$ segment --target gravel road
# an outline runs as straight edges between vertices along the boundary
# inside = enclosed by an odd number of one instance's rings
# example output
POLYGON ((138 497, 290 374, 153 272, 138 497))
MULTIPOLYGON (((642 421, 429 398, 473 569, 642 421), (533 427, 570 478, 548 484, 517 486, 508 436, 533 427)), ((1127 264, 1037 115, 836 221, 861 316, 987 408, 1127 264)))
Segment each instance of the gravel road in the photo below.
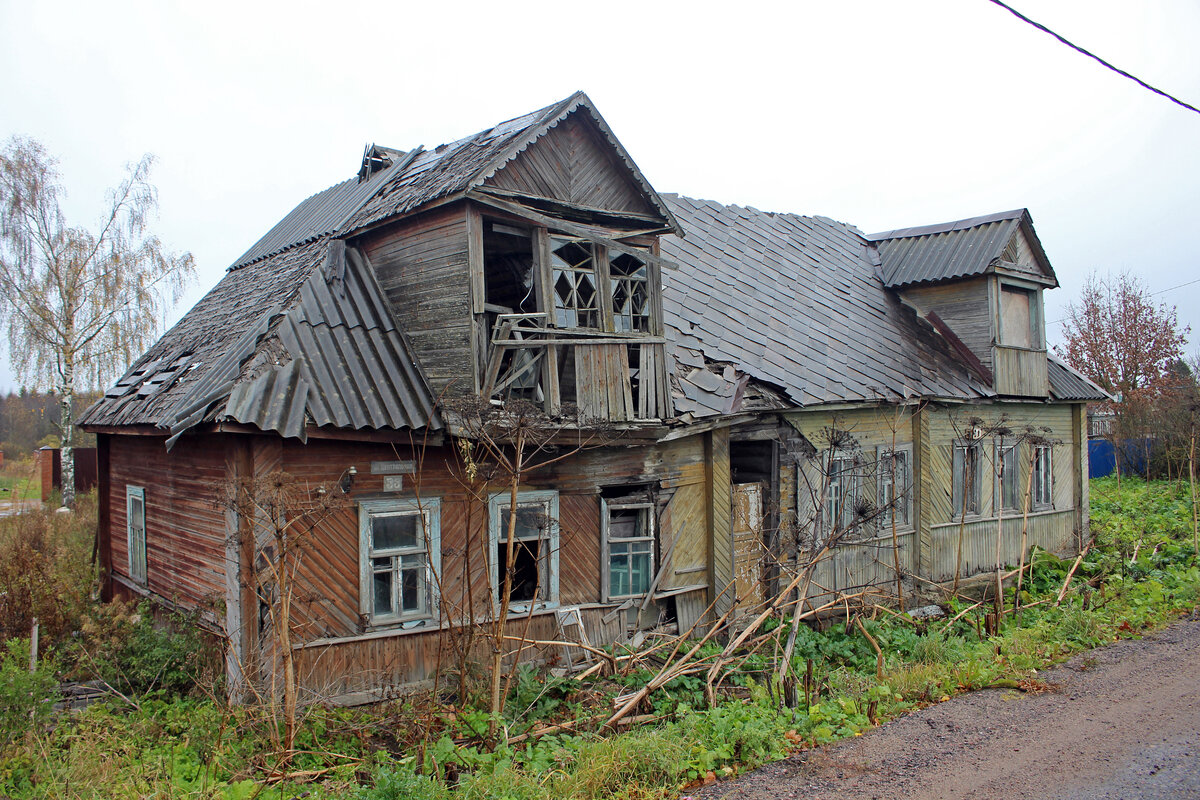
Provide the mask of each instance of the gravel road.
POLYGON ((852 740, 805 752, 736 779, 689 793, 699 800, 890 800, 948 800, 952 798, 1036 798, 1048 800, 1106 800, 1120 798, 1200 798, 1200 615, 1196 615, 1142 639, 1122 641, 1080 656, 1040 675, 1054 690, 1033 695, 998 689, 968 693, 893 721, 852 740))

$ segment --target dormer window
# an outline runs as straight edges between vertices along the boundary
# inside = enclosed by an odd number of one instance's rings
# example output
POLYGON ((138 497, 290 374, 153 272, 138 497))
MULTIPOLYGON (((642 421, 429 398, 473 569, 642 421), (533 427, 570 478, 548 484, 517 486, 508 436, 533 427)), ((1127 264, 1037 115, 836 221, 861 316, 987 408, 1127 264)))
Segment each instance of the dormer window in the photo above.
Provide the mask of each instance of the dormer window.
POLYGON ((1035 290, 1001 283, 1000 302, 1000 345, 1037 350, 1044 349, 1041 332, 1039 293, 1035 290))

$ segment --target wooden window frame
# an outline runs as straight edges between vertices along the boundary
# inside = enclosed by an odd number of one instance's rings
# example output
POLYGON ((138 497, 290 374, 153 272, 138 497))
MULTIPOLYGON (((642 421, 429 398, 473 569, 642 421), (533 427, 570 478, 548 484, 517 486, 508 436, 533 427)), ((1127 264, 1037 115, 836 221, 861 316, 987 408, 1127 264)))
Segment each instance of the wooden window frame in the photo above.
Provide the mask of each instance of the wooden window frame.
POLYGON ((994 509, 1000 512, 1020 512, 1022 503, 1020 493, 1020 476, 1019 441, 1005 437, 999 437, 994 440, 994 481, 993 504, 994 509), (1010 498, 1005 496, 1006 488, 1003 484, 1011 480, 1011 503, 1007 502, 1010 498), (1004 464, 1007 459, 1012 464, 1004 464))
MULTIPOLYGON (((894 506, 903 510, 903 518, 897 521, 897 530, 910 531, 914 529, 912 494, 913 488, 913 445, 910 443, 896 446, 883 445, 876 447, 877 469, 876 491, 879 514, 876 521, 879 530, 885 533, 891 530, 893 509, 888 508, 889 502, 884 498, 886 473, 885 466, 892 458, 893 453, 897 456, 903 456, 904 472, 904 487, 897 496, 901 501, 894 506)), ((893 478, 890 485, 896 484, 893 478)))
POLYGON ((625 543, 649 542, 648 592, 653 581, 657 564, 656 556, 658 525, 655 504, 648 500, 633 501, 607 500, 601 497, 601 522, 603 546, 602 567, 602 594, 604 602, 645 597, 646 591, 626 594, 611 594, 611 568, 612 560, 611 545, 613 541, 610 535, 610 512, 617 510, 646 510, 649 529, 649 536, 626 538, 616 540, 625 543))
POLYGON ((854 517, 853 499, 860 497, 864 491, 861 454, 853 451, 841 450, 827 451, 822 463, 828 466, 829 473, 824 488, 821 507, 818 543, 825 542, 834 531, 850 529, 854 517), (835 464, 846 462, 849 467, 835 468, 835 464), (840 503, 840 509, 833 509, 834 503, 840 503), (838 519, 834 520, 832 515, 836 512, 838 519), (846 498, 851 498, 850 503, 846 502, 846 498), (838 494, 836 500, 831 496, 838 494))
POLYGON ((1032 460, 1033 478, 1033 487, 1031 501, 1031 509, 1040 511, 1054 509, 1054 499, 1053 447, 1049 444, 1034 445, 1034 456, 1032 460))
MULTIPOLYGON (((384 499, 363 499, 358 502, 359 524, 360 613, 369 626, 376 627, 424 623, 438 617, 439 598, 437 577, 441 575, 440 498, 388 498, 384 499), (425 596, 426 609, 418 612, 379 614, 375 612, 373 598, 374 558, 425 555, 425 567, 422 590, 425 596), (422 528, 425 540, 422 547, 374 549, 371 522, 375 517, 419 515, 423 520, 422 528)), ((398 569, 398 565, 392 567, 394 588, 399 586, 398 569)))
POLYGON ((951 445, 951 460, 952 500, 951 517, 953 521, 980 517, 982 513, 982 494, 981 490, 983 459, 982 444, 980 439, 955 439, 951 445), (966 497, 966 481, 967 457, 966 453, 971 450, 975 450, 975 474, 972 481, 972 494, 970 498, 966 497), (972 507, 967 504, 967 500, 973 501, 972 507))
POLYGON ((126 485, 126 516, 127 538, 128 573, 130 580, 139 585, 144 586, 148 585, 148 561, 146 524, 147 516, 146 511, 145 490, 142 486, 126 485), (135 499, 140 502, 141 510, 140 546, 135 548, 135 529, 133 523, 133 504, 135 499))
MULTIPOLYGON (((559 493, 555 490, 532 490, 518 492, 517 508, 540 505, 548 522, 547 530, 539 537, 547 542, 547 548, 543 558, 548 570, 548 586, 542 588, 533 604, 535 610, 559 606, 559 553, 561 541, 559 521, 559 493)), ((502 540, 502 529, 505 541, 507 534, 507 515, 500 513, 509 505, 512 495, 508 492, 498 492, 490 496, 488 510, 488 528, 489 538, 488 557, 490 594, 494 609, 499 612, 501 587, 499 579, 498 549, 502 540)), ((529 613, 530 603, 521 601, 510 604, 509 614, 529 613)))
POLYGON ((996 340, 1000 346, 1040 352, 1046 350, 1046 340, 1042 304, 1042 295, 1040 287, 1032 286, 1014 281, 1000 280, 998 284, 996 340), (1032 346, 1022 343, 1013 343, 1004 335, 1005 291, 1010 292, 1021 292, 1028 295, 1029 334, 1032 341, 1032 346))

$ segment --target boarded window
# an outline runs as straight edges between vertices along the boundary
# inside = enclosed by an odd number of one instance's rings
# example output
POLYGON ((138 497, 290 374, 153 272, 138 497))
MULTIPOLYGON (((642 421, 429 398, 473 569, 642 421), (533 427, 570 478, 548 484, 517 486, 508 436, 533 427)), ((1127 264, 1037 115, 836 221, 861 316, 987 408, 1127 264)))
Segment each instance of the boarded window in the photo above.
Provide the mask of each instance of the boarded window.
POLYGON ((654 507, 649 503, 632 503, 604 502, 603 506, 604 514, 607 578, 607 599, 645 595, 649 590, 653 579, 655 536, 654 507))
POLYGON ((1032 504, 1035 509, 1048 509, 1053 507, 1053 488, 1052 449, 1050 445, 1036 445, 1033 464, 1033 493, 1032 504))
POLYGON ((954 518, 980 514, 980 485, 982 476, 981 447, 977 441, 962 441, 953 443, 953 488, 952 507, 954 518))
POLYGON ((880 511, 879 522, 881 529, 890 529, 894 521, 897 528, 911 528, 911 449, 906 447, 894 449, 878 448, 878 503, 880 511))
POLYGON ((440 562, 440 502, 436 499, 390 499, 361 502, 360 507, 360 547, 361 609, 371 623, 377 624, 433 617, 436 611, 436 582, 433 576, 440 562))
POLYGON ((147 580, 146 519, 145 512, 145 491, 143 487, 127 486, 127 538, 129 578, 140 584, 146 584, 147 580))
POLYGON ((557 603, 559 589, 558 566, 559 558, 558 497, 555 491, 519 492, 514 521, 508 492, 494 495, 489 502, 490 569, 495 603, 499 605, 506 579, 510 582, 510 609, 516 612, 530 603, 548 604, 557 603), (514 522, 512 558, 509 562, 508 536, 510 521, 514 522))
POLYGON ((1001 286, 1001 323, 1000 340, 1002 345, 1035 349, 1041 349, 1040 327, 1038 321, 1037 294, 1031 290, 1005 285, 1001 286))

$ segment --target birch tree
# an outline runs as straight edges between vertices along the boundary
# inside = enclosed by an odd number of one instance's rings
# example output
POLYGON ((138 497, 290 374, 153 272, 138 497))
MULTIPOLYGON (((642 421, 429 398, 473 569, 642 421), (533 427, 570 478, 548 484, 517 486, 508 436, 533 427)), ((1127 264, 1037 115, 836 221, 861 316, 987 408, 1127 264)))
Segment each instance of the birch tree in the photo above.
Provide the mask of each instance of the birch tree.
POLYGON ((77 390, 99 388, 155 340, 164 310, 178 300, 195 271, 191 253, 171 254, 147 227, 157 207, 157 190, 148 180, 154 158, 148 155, 129 167, 123 180, 108 194, 100 220, 94 229, 68 225, 61 202, 65 195, 56 161, 33 139, 13 137, 0 154, 0 319, 7 328, 10 358, 17 378, 32 386, 50 388, 59 395, 64 504, 70 505, 74 498, 74 402, 77 390))

